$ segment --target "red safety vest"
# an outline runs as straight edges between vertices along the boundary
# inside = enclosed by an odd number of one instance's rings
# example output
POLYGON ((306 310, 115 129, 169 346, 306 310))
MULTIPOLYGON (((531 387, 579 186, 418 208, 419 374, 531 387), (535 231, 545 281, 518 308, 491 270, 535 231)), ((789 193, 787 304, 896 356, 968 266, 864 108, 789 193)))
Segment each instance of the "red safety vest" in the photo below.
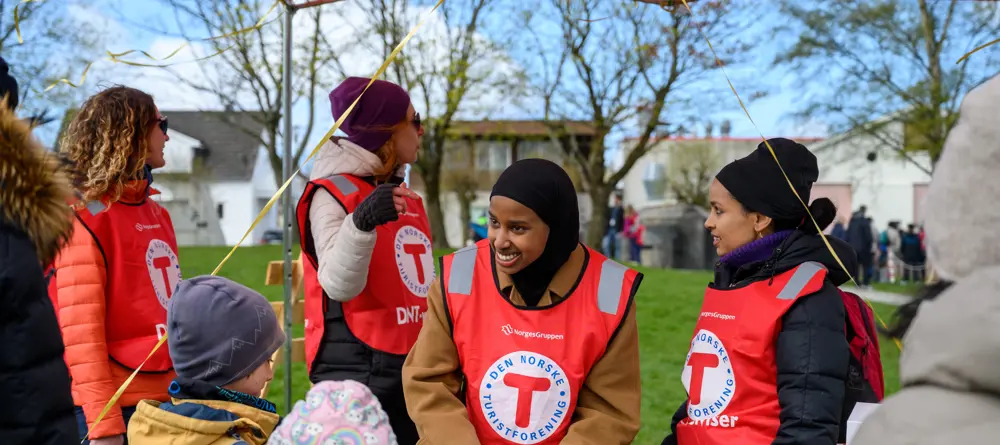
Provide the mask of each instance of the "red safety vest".
POLYGON ((626 316, 642 275, 587 248, 589 260, 578 285, 567 299, 543 309, 520 309, 514 306, 499 292, 494 281, 493 260, 488 240, 483 241, 442 258, 442 282, 446 286, 444 297, 462 370, 466 380, 466 404, 469 417, 482 444, 556 444, 564 437, 576 407, 579 391, 592 367, 603 355, 626 316))
MULTIPOLYGON (((95 239, 104 257, 106 268, 106 309, 105 332, 108 351, 112 360, 130 369, 136 369, 147 357, 161 337, 167 334, 166 324, 167 304, 182 279, 178 258, 176 237, 168 212, 153 200, 147 198, 140 205, 120 202, 109 205, 95 200, 75 209, 76 216, 95 239)), ((144 365, 141 372, 166 372, 173 368, 168 349, 162 346, 144 365)), ((53 279, 49 286, 56 285, 53 279)))
POLYGON ((781 328, 781 318, 797 299, 820 290, 827 274, 826 268, 819 263, 806 262, 769 280, 758 281, 744 287, 725 290, 707 289, 700 315, 682 373, 682 382, 689 396, 687 417, 678 424, 676 431, 679 445, 769 445, 775 438, 778 430, 780 409, 777 392, 777 373, 774 343, 781 328))
MULTIPOLYGON (((415 342, 421 328, 426 308, 426 295, 435 277, 430 227, 420 198, 408 199, 407 213, 400 215, 399 220, 376 227, 377 239, 372 255, 366 286, 358 296, 344 303, 339 303, 349 330, 361 342, 378 351, 400 355, 407 354, 415 342)), ((317 261, 309 218, 309 210, 313 196, 318 190, 326 190, 340 203, 349 215, 374 190, 374 186, 362 179, 351 175, 338 175, 309 182, 297 206, 297 218, 303 256, 307 261, 302 261, 305 299, 305 341, 307 365, 310 369, 319 349, 325 327, 324 316, 331 302, 320 285, 316 275, 317 261)))

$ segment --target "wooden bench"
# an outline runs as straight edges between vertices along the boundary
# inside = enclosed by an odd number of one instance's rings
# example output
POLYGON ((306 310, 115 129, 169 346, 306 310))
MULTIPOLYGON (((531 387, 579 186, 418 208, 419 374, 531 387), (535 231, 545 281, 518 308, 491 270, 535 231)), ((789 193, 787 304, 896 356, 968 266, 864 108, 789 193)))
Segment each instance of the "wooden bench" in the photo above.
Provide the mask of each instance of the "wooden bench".
MULTIPOLYGON (((301 259, 292 261, 292 296, 291 313, 293 326, 304 325, 304 306, 302 298, 302 286, 303 276, 301 264, 301 259)), ((284 285, 284 261, 270 261, 267 267, 265 284, 270 286, 284 285)), ((292 363, 306 363, 305 338, 292 338, 292 363)), ((286 307, 283 301, 271 302, 272 308, 276 315, 282 330, 285 328, 284 319, 286 307)), ((272 356, 275 366, 284 363, 284 344, 272 356)), ((263 388, 262 397, 266 398, 269 388, 269 384, 263 388)), ((286 332, 290 336, 294 334, 286 332)), ((286 372, 292 372, 289 368, 286 372)))

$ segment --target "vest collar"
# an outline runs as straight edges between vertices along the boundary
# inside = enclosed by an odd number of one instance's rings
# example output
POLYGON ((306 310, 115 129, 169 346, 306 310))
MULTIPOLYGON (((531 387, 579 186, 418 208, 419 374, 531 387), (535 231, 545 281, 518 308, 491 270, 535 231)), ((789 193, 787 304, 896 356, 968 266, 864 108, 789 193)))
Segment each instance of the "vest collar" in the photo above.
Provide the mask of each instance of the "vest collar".
MULTIPOLYGON (((576 284, 583 272, 583 268, 588 258, 586 250, 582 245, 578 245, 569 258, 555 274, 548 288, 548 292, 538 303, 537 307, 545 307, 559 302, 565 299, 576 284)), ((496 269, 494 258, 493 269, 499 290, 516 306, 525 306, 525 302, 514 287, 512 277, 496 269)))

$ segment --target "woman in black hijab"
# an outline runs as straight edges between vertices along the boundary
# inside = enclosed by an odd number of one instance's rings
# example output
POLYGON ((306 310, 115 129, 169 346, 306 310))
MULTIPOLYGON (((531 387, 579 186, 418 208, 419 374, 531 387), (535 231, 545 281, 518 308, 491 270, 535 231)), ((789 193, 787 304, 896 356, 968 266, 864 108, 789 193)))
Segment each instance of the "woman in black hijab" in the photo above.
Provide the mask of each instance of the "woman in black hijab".
MULTIPOLYGON (((722 168, 709 188, 711 211, 704 225, 711 233, 720 260, 716 265, 714 281, 708 286, 681 378, 689 396, 673 417, 670 434, 663 444, 832 445, 843 442, 844 414, 854 407, 845 395, 848 388, 864 382, 850 380, 851 354, 845 330, 845 304, 837 287, 850 279, 818 233, 833 221, 837 209, 828 198, 818 198, 808 206, 816 225, 798 198, 809 203, 813 183, 818 179, 817 158, 805 147, 789 139, 769 139, 775 157, 763 142, 753 153, 722 168)), ((826 238, 847 270, 857 270, 857 256, 850 246, 837 238, 826 238)))
POLYGON ((529 159, 515 162, 502 173, 491 193, 488 222, 489 238, 441 259, 441 281, 428 293, 428 310, 422 330, 402 369, 408 410, 417 426, 423 444, 480 443, 541 444, 576 443, 630 444, 639 430, 640 388, 638 342, 633 298, 643 276, 579 243, 579 215, 576 190, 563 168, 547 160, 529 159))

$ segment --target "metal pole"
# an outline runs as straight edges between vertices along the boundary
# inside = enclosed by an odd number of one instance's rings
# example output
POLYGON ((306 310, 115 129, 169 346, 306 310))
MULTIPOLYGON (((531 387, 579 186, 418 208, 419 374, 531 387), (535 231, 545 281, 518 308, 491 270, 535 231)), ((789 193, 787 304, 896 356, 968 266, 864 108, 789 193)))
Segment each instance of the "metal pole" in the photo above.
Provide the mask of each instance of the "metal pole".
MULTIPOLYGON (((292 347, 293 343, 292 316, 292 289, 293 277, 292 254, 292 225, 293 221, 292 206, 292 195, 287 189, 282 198, 283 221, 284 277, 284 331, 286 335, 285 350, 284 398, 286 413, 291 411, 292 404, 292 347)), ((291 4, 286 3, 284 26, 284 50, 282 70, 283 76, 283 95, 284 143, 283 178, 287 179, 293 174, 292 99, 292 19, 295 9, 291 4)))

